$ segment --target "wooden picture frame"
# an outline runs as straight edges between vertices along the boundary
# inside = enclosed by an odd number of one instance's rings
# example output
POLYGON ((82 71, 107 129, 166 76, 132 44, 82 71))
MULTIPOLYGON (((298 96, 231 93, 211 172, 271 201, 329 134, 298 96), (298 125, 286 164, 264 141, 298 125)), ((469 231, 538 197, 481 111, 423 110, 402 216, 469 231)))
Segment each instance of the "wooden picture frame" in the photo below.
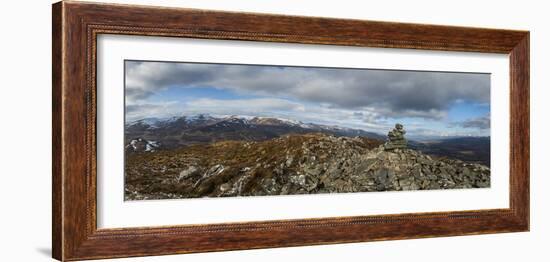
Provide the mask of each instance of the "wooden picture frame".
POLYGON ((188 9, 90 3, 63 1, 53 5, 53 44, 52 48, 53 76, 52 84, 53 114, 52 122, 53 130, 53 231, 52 235, 53 257, 62 261, 74 260, 156 255, 214 251, 310 245, 495 233, 529 231, 529 31, 521 31, 336 19, 211 11, 188 9), (510 207, 505 209, 324 218, 256 222, 113 229, 98 229, 96 223, 96 42, 99 34, 111 34, 219 39, 372 47, 475 52, 509 54, 510 61, 510 207))

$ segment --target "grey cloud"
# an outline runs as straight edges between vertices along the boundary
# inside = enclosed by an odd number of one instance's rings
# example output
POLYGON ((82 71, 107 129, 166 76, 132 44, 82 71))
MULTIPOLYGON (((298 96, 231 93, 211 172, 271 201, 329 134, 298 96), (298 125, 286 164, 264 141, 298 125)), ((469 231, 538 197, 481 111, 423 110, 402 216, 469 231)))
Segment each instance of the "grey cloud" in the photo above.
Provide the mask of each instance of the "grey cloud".
POLYGON ((282 99, 259 98, 257 99, 245 99, 241 100, 237 99, 233 100, 229 103, 225 100, 212 99, 206 98, 202 98, 191 101, 183 102, 176 101, 153 103, 142 103, 126 105, 126 121, 133 121, 139 119, 151 117, 168 117, 178 115, 190 115, 201 114, 206 112, 211 114, 220 115, 263 115, 268 116, 277 112, 290 114, 303 113, 306 109, 302 104, 282 99))
POLYGON ((394 117, 419 117, 437 119, 444 117, 450 105, 457 100, 471 101, 477 103, 488 103, 490 99, 490 75, 484 74, 375 70, 285 67, 237 65, 148 62, 128 62, 126 80, 127 99, 131 103, 145 99, 160 90, 177 85, 182 88, 207 86, 231 90, 244 94, 297 99, 306 102, 325 104, 332 108, 340 108, 360 111, 366 108, 377 111, 379 118, 394 117))
POLYGON ((168 116, 175 115, 181 112, 182 105, 176 102, 167 102, 163 103, 144 103, 125 105, 125 117, 126 122, 133 121, 139 119, 147 118, 152 117, 164 117, 168 116))
POLYGON ((474 128, 483 130, 491 128, 490 127, 490 117, 491 116, 487 115, 481 117, 469 119, 461 122, 456 122, 455 121, 454 126, 459 126, 465 128, 474 128))

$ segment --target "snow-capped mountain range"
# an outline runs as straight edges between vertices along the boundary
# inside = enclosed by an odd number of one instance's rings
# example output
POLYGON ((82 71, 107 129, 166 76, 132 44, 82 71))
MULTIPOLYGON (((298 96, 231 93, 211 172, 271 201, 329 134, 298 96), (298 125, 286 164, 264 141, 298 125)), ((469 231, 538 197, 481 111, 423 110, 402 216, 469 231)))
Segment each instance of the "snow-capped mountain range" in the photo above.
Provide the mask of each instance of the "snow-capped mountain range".
MULTIPOLYGON (((155 141, 155 148, 174 148, 186 145, 207 143, 226 140, 240 140, 259 141, 266 140, 288 134, 323 133, 338 136, 346 136, 351 137, 360 136, 383 140, 386 137, 379 134, 358 129, 309 123, 305 123, 298 121, 280 118, 248 116, 216 116, 201 114, 199 115, 174 117, 166 118, 146 118, 130 122, 125 125, 125 130, 126 144, 129 145, 135 140, 141 139, 147 141, 155 141)), ((131 145, 129 148, 134 149, 131 145)), ((150 146, 151 150, 154 146, 150 146)))
POLYGON ((235 115, 227 116, 214 116, 207 114, 200 114, 196 115, 164 118, 146 118, 133 121, 126 124, 127 127, 138 125, 148 125, 150 129, 161 128, 176 122, 184 122, 191 125, 196 124, 203 124, 211 122, 220 122, 224 121, 249 125, 282 125, 295 126, 305 128, 319 128, 328 129, 351 130, 360 130, 349 128, 341 127, 334 125, 333 126, 309 123, 305 123, 300 121, 282 118, 270 117, 246 116, 235 115))

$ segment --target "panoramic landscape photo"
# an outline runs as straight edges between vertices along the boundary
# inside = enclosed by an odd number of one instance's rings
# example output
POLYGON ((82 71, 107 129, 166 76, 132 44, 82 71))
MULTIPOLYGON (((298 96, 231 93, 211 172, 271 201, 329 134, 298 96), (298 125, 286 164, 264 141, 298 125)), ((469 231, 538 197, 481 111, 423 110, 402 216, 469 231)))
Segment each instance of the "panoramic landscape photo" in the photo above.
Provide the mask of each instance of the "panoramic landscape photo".
POLYGON ((256 65, 145 61, 125 60, 124 200, 168 199, 362 192, 490 188, 490 74, 473 73, 256 65))

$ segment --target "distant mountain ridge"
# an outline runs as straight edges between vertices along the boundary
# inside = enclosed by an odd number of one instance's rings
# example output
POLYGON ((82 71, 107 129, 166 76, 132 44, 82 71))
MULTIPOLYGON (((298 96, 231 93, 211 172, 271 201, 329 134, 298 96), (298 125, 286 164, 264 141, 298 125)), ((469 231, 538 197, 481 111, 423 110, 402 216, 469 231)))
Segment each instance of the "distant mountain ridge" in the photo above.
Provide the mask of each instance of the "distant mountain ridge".
POLYGON ((426 141, 419 142, 411 141, 409 143, 409 148, 423 152, 421 153, 437 156, 444 156, 453 159, 459 159, 465 161, 479 163, 484 165, 490 167, 491 140, 490 137, 452 137, 454 138, 449 138, 426 141))
POLYGON ((280 118, 268 117, 251 117, 239 116, 217 117, 204 114, 199 115, 175 117, 161 119, 159 118, 146 118, 130 122, 125 125, 126 144, 137 139, 143 139, 157 142, 160 148, 170 149, 188 145, 209 143, 213 142, 229 140, 261 141, 279 137, 283 135, 292 134, 320 133, 337 136, 353 137, 358 136, 381 140, 385 140, 385 136, 372 132, 368 132, 364 130, 308 123, 280 118))
MULTIPOLYGON (((205 114, 174 117, 166 118, 145 118, 127 123, 125 129, 125 136, 126 152, 130 153, 139 152, 149 152, 166 149, 174 149, 189 145, 206 144, 223 141, 263 141, 291 134, 300 134, 317 133, 339 137, 364 137, 384 142, 387 136, 373 132, 369 132, 364 130, 302 122, 293 120, 271 117, 243 116, 213 116, 205 114)), ((420 151, 425 154, 483 164, 490 167, 490 137, 450 137, 419 141, 408 139, 408 148, 420 151)))

